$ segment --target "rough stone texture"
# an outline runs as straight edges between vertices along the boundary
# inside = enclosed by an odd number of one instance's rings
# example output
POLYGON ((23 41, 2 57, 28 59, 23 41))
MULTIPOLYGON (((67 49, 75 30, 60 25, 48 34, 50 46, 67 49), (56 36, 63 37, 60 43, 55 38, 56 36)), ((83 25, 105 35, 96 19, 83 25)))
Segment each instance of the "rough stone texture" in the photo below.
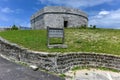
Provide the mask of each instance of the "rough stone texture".
POLYGON ((81 53, 83 52, 79 53, 75 52, 60 54, 61 53, 48 53, 38 52, 30 51, 28 50, 18 46, 18 45, 10 43, 7 41, 1 38, 0 39, 0 54, 1 54, 8 57, 9 58, 19 61, 21 61, 31 64, 36 65, 41 68, 46 70, 58 73, 62 73, 66 72, 72 68, 72 67, 79 66, 96 67, 103 67, 110 68, 118 70, 120 70, 120 57, 118 56, 109 55, 105 54, 88 53, 81 53))
POLYGON ((80 27, 82 25, 86 25, 87 27, 88 23, 88 18, 87 14, 77 9, 68 8, 64 7, 46 7, 44 8, 33 15, 31 17, 31 25, 32 29, 45 29, 48 27, 46 26, 52 27, 56 27, 63 28, 64 26, 64 21, 65 21, 69 22, 67 24, 68 29, 70 27, 80 27))
POLYGON ((68 48, 68 46, 64 44, 59 44, 55 45, 48 45, 48 48, 68 48))

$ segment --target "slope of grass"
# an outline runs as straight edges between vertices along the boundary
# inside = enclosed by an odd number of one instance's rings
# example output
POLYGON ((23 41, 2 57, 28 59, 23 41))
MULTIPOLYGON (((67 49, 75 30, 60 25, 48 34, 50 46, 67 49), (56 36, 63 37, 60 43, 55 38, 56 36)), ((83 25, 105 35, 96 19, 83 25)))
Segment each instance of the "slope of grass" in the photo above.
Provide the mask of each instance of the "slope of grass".
POLYGON ((11 42, 17 43, 18 44, 22 46, 36 51, 51 52, 91 52, 106 53, 120 55, 120 30, 106 29, 65 29, 65 44, 69 45, 67 49, 48 49, 46 44, 47 40, 46 34, 46 30, 24 30, 12 31, 8 31, 0 32, 0 36, 1 36, 6 39, 10 41, 11 42))

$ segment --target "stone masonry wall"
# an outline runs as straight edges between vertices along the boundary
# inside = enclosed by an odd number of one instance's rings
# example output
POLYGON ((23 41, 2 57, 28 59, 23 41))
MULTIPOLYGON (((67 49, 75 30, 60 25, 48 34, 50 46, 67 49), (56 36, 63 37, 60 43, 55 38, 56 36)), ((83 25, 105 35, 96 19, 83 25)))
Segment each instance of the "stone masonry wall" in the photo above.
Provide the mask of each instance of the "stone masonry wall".
POLYGON ((1 54, 11 59, 19 61, 25 62, 29 64, 33 64, 39 66, 39 67, 47 70, 57 72, 55 71, 54 71, 56 67, 55 60, 56 62, 56 57, 55 56, 57 55, 51 54, 53 55, 49 55, 48 53, 39 52, 35 52, 34 50, 34 52, 21 47, 15 44, 11 43, 10 43, 4 39, 0 38, 0 54, 1 54))
POLYGON ((41 10, 31 16, 31 25, 32 29, 47 29, 47 26, 52 27, 62 28, 61 27, 63 28, 64 26, 64 21, 67 21, 68 22, 67 25, 68 23, 67 28, 75 27, 73 28, 78 27, 80 27, 82 25, 86 25, 87 27, 88 23, 88 15, 84 12, 80 10, 71 8, 62 7, 58 6, 60 7, 56 6, 57 7, 53 6, 55 7, 51 6, 52 7, 48 6, 50 7, 45 7, 41 10))
POLYGON ((76 15, 68 14, 47 14, 45 15, 44 16, 44 21, 45 25, 44 23, 46 29, 48 27, 46 26, 57 28, 63 28, 64 26, 64 21, 65 21, 69 22, 67 24, 67 28, 70 28, 75 27, 73 28, 78 27, 80 27, 82 25, 86 25, 87 27, 88 21, 86 18, 76 15))
POLYGON ((19 61, 25 62, 29 64, 34 64, 43 69, 54 72, 58 73, 62 73, 66 72, 72 68, 76 66, 80 66, 93 67, 103 67, 110 68, 118 70, 120 70, 120 57, 118 56, 108 55, 104 54, 88 53, 80 53, 74 52, 61 54, 59 53, 53 53, 37 52, 28 50, 17 45, 12 43, 10 43, 4 39, 2 38, 0 38, 0 54, 1 54, 11 59, 19 61))

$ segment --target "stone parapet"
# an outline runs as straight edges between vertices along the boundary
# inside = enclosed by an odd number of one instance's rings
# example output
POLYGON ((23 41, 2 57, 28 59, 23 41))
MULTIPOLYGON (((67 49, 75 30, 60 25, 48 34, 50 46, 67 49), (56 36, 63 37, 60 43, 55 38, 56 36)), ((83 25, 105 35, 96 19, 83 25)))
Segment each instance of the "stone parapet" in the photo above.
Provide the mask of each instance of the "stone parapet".
POLYGON ((50 13, 62 13, 66 14, 66 13, 79 15, 83 16, 87 18, 88 18, 88 16, 85 12, 78 10, 80 9, 69 8, 57 6, 52 7, 54 6, 48 6, 50 7, 46 7, 40 10, 31 16, 31 20, 34 19, 34 18, 47 13, 49 14, 50 13))

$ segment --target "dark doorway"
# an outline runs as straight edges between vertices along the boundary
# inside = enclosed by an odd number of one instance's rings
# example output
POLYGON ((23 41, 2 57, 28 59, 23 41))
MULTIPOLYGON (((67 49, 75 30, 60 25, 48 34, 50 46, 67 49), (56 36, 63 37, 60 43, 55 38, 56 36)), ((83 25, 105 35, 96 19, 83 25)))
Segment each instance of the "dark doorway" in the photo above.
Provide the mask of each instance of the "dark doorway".
POLYGON ((64 21, 64 28, 67 28, 68 26, 68 21, 64 21))

